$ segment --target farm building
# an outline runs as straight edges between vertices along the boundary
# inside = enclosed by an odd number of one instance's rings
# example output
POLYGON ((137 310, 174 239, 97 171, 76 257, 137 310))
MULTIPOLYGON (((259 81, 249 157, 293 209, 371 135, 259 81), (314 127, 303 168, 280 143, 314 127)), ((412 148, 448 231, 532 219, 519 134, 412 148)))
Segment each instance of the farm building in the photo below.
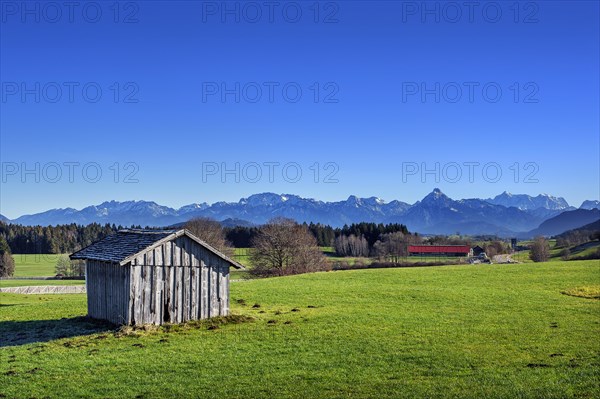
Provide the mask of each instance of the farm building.
POLYGON ((467 245, 409 245, 408 249, 409 255, 436 256, 472 256, 471 248, 467 245))
POLYGON ((485 252, 485 251, 481 246, 477 245, 472 248, 472 256, 478 256, 485 252))
POLYGON ((86 261, 86 281, 88 305, 88 315, 93 318, 107 320, 118 325, 130 325, 178 323, 194 320, 227 315, 229 310, 229 267, 244 268, 239 264, 185 230, 122 230, 71 255, 71 259, 81 259, 86 261))

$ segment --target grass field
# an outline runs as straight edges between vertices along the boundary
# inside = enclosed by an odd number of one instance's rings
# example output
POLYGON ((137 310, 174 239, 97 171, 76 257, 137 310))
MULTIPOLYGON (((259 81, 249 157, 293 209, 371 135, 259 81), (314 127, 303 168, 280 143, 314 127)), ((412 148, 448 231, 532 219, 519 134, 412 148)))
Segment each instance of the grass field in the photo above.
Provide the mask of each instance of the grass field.
MULTIPOLYGON (((338 262, 345 263, 351 266, 353 266, 357 264, 368 265, 379 260, 375 258, 355 257, 341 257, 337 256, 333 247, 321 247, 321 249, 326 256, 328 261, 334 263, 338 262)), ((424 262, 441 262, 456 263, 462 260, 462 261, 466 263, 466 258, 455 257, 451 256, 410 256, 408 257, 402 257, 401 262, 411 263, 424 262)))
POLYGON ((241 264, 247 269, 241 270, 231 268, 230 273, 230 278, 233 280, 250 279, 255 277, 248 272, 251 267, 250 254, 251 248, 234 248, 234 259, 241 264))
POLYGON ((231 284, 232 314, 252 317, 252 321, 224 323, 204 322, 194 326, 170 328, 132 334, 117 334, 106 326, 85 322, 85 295, 22 295, 0 294, 0 397, 15 398, 154 398, 175 397, 230 398, 367 398, 430 397, 465 398, 599 398, 600 392, 600 300, 572 295, 587 294, 600 286, 600 264, 597 260, 536 264, 459 266, 345 271, 246 281, 231 284))
POLYGON ((15 261, 15 277, 30 277, 53 276, 55 275, 55 268, 57 260, 60 255, 54 254, 12 254, 15 261))
POLYGON ((583 257, 590 256, 596 252, 600 246, 600 242, 589 242, 585 244, 577 246, 571 248, 571 258, 583 257))
MULTIPOLYGON (((350 267, 368 265, 378 260, 374 258, 358 257, 342 257, 336 256, 333 247, 319 247, 326 257, 327 262, 330 262, 334 267, 338 263, 351 266, 350 267)), ((247 272, 252 266, 249 255, 253 248, 234 248, 234 259, 245 266, 248 270, 231 270, 231 278, 235 280, 255 278, 256 277, 247 272)), ((412 263, 421 262, 443 262, 456 263, 462 258, 441 256, 413 256, 402 258, 402 262, 412 263)))
MULTIPOLYGON (((55 267, 57 259, 60 255, 52 254, 14 254, 13 258, 15 261, 15 270, 14 277, 46 277, 55 275, 55 267)), ((26 280, 0 280, 0 288, 27 286, 60 285, 80 285, 86 282, 82 280, 34 280, 28 279, 26 280)))

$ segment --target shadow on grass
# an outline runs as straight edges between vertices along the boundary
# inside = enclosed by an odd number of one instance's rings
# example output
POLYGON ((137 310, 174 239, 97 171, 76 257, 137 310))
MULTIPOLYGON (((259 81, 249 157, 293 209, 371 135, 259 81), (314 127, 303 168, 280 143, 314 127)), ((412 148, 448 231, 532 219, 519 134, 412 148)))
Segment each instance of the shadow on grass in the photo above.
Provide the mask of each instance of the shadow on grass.
POLYGON ((88 335, 114 330, 116 326, 107 322, 91 319, 87 317, 74 317, 72 318, 66 318, 50 320, 8 321, 0 322, 0 348, 5 347, 52 341, 57 339, 88 335))

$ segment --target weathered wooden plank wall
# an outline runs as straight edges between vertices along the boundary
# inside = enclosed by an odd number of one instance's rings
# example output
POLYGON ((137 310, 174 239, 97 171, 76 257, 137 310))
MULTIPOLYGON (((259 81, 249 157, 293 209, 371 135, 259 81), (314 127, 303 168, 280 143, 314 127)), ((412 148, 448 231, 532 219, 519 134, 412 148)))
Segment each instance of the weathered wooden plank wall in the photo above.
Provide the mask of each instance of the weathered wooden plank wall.
POLYGON ((128 324, 128 308, 129 304, 128 297, 130 280, 129 267, 110 263, 88 260, 86 264, 88 311, 88 315, 93 318, 108 320, 116 324, 128 324))

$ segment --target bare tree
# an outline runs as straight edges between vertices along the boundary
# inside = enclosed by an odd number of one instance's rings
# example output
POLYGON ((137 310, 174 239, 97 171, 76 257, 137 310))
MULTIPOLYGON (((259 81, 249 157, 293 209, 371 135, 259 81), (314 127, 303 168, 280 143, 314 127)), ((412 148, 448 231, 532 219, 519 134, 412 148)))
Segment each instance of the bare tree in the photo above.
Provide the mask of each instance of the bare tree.
POLYGON ((233 256, 234 251, 231 247, 231 244, 227 241, 224 230, 220 223, 214 220, 207 218, 194 218, 187 222, 184 227, 197 237, 221 252, 229 256, 233 256))
POLYGON ((334 248, 337 256, 348 256, 348 237, 345 235, 340 235, 334 239, 334 248))
POLYGON ((543 237, 536 237, 530 249, 530 259, 536 262, 543 262, 547 261, 550 255, 550 247, 548 241, 543 237))
POLYGON ((300 225, 290 219, 276 218, 261 227, 257 236, 253 241, 254 249, 251 254, 252 267, 251 272, 258 275, 286 275, 328 270, 328 265, 323 254, 318 247, 315 237, 311 234, 306 226, 300 225))
POLYGON ((384 260, 388 255, 388 249, 386 245, 380 240, 378 240, 374 243, 372 253, 373 251, 373 256, 377 257, 380 260, 384 260))
POLYGON ((369 257, 369 245, 367 241, 364 236, 358 237, 352 234, 350 236, 342 235, 335 238, 334 243, 334 247, 337 255, 341 256, 364 257, 369 257))
POLYGON ((381 259, 388 258, 393 262, 399 262, 400 259, 408 256, 408 245, 417 240, 411 234, 404 234, 401 232, 395 232, 393 233, 383 234, 380 239, 374 244, 373 249, 374 255, 381 259))
POLYGON ((393 233, 387 234, 384 237, 384 243, 386 243, 388 248, 388 254, 392 259, 392 261, 397 262, 401 259, 400 258, 408 256, 408 243, 404 234, 400 232, 393 233))
POLYGON ((508 247, 502 242, 498 240, 494 240, 494 241, 487 242, 483 244, 483 248, 486 254, 489 258, 491 258, 496 255, 508 253, 508 247))
POLYGON ((565 248, 560 252, 561 258, 562 260, 567 261, 570 259, 571 253, 569 249, 570 248, 565 248))

